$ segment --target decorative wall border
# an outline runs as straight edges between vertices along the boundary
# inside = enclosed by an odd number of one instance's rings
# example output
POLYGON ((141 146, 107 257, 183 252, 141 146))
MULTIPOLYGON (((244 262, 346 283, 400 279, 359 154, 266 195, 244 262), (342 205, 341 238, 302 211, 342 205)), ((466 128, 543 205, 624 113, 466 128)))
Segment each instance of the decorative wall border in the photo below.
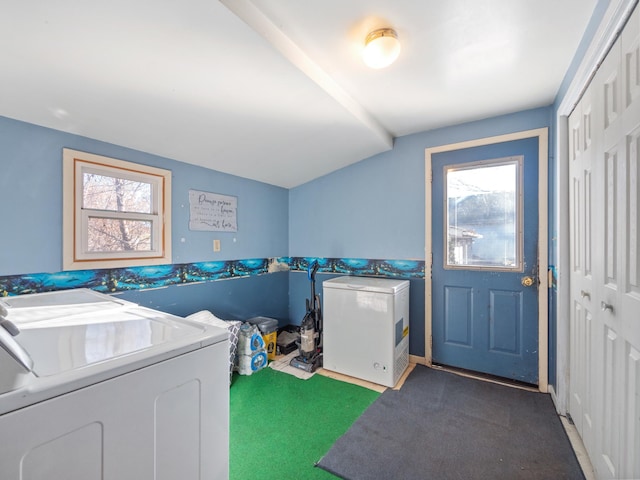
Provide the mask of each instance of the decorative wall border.
POLYGON ((411 278, 424 279, 425 275, 425 262, 422 260, 400 260, 345 258, 326 258, 304 257, 287 257, 287 263, 291 271, 307 271, 309 265, 316 261, 319 263, 319 272, 324 273, 334 273, 350 275, 377 276, 396 278, 411 278))
POLYGON ((88 288, 104 293, 110 293, 168 287, 168 286, 221 280, 259 275, 284 271, 305 271, 312 262, 316 261, 320 264, 319 272, 390 277, 395 278, 425 278, 425 262, 417 260, 391 260, 339 258, 293 257, 268 258, 236 260, 111 269, 87 270, 5 276, 0 278, 0 296, 19 295, 77 288, 88 288))

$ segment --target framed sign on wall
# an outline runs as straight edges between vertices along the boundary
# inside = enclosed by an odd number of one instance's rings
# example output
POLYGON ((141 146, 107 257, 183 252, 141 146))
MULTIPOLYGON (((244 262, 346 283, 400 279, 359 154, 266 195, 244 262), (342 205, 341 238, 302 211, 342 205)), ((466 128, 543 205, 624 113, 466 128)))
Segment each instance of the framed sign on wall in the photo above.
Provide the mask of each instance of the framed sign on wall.
POLYGON ((189 229, 193 231, 212 231, 233 232, 237 232, 237 197, 195 190, 189 190, 190 217, 189 224, 189 229))

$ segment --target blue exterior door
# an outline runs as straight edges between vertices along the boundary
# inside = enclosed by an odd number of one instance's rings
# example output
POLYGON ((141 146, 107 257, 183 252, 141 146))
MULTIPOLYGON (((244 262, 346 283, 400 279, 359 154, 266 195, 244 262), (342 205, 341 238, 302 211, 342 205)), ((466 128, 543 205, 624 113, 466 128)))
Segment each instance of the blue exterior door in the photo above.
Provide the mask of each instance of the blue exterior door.
POLYGON ((432 155, 432 362, 538 385, 538 137, 518 140, 438 153, 432 155))

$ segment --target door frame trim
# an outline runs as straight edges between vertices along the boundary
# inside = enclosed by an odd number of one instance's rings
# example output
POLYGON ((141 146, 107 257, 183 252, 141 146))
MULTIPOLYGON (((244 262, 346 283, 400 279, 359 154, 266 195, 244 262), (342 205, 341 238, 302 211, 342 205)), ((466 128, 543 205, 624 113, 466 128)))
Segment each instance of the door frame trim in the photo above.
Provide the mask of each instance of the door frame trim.
POLYGON ((433 266, 432 243, 432 214, 431 210, 432 182, 432 155, 439 153, 536 137, 538 138, 538 198, 538 250, 539 282, 538 305, 539 310, 538 321, 538 388, 540 392, 546 393, 548 389, 548 280, 548 166, 549 150, 548 127, 465 141, 456 143, 425 148, 425 251, 427 256, 425 264, 425 364, 432 366, 432 272, 433 266))

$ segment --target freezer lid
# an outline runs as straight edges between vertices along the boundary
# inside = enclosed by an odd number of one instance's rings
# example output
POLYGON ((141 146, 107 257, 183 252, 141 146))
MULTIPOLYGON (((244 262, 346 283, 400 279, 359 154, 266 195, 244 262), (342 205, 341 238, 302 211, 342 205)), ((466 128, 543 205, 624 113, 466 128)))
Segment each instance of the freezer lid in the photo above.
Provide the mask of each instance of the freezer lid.
POLYGON ((391 294, 395 294, 404 289, 409 287, 409 281, 405 280, 373 277, 349 276, 342 276, 333 279, 327 280, 323 282, 323 288, 376 292, 391 294))

